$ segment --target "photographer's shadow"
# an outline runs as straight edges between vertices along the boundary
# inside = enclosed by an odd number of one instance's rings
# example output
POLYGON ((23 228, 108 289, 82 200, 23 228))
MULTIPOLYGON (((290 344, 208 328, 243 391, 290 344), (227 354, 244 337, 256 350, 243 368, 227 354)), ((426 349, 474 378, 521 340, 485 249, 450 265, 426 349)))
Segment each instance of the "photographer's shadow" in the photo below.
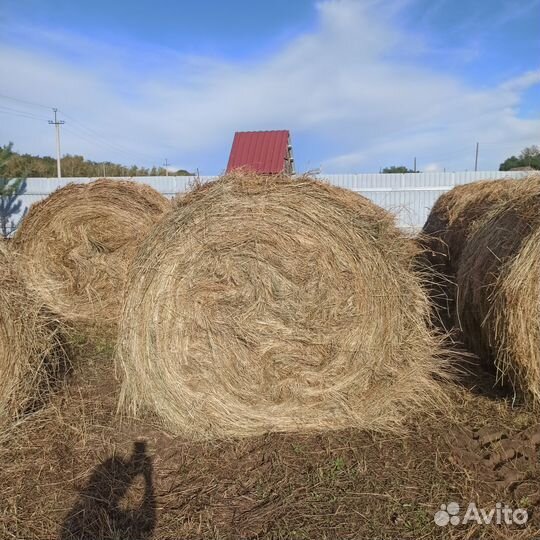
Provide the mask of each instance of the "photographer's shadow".
POLYGON ((155 499, 153 485, 152 459, 146 453, 146 442, 135 442, 133 452, 129 458, 111 457, 96 467, 74 506, 67 516, 60 531, 59 540, 149 540, 155 527, 156 519, 155 499), (140 476, 144 483, 144 492, 135 509, 126 508, 128 501, 122 501, 126 496, 129 489, 140 476))

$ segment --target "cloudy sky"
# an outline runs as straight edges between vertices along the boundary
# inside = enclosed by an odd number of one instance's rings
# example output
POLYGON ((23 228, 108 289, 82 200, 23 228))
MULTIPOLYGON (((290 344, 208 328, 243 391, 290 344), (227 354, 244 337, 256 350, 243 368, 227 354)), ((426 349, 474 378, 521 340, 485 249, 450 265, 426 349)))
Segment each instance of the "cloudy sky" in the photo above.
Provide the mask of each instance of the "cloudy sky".
POLYGON ((290 129, 299 172, 320 168, 323 173, 374 172, 387 165, 405 164, 411 167, 415 156, 420 170, 462 170, 474 168, 475 143, 480 142, 479 169, 493 170, 510 155, 531 144, 540 144, 540 0, 257 0, 163 0, 144 1, 2 0, 0 7, 0 145, 13 140, 16 151, 54 155, 54 129, 46 123, 56 106, 66 123, 62 131, 62 153, 81 154, 90 159, 151 166, 168 161, 175 166, 214 175, 224 170, 235 130, 290 129))

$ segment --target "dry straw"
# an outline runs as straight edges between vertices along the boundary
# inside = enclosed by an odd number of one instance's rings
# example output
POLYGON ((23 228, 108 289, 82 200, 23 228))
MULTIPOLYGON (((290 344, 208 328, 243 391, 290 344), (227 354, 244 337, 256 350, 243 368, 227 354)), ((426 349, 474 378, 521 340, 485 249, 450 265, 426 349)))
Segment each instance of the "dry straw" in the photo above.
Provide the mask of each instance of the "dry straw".
POLYGON ((135 415, 142 409, 153 411, 175 432, 197 439, 254 435, 269 431, 319 430, 357 427, 383 431, 398 429, 406 413, 418 407, 430 408, 444 393, 434 375, 444 373, 444 363, 437 357, 439 341, 427 328, 428 302, 418 278, 411 269, 416 247, 397 230, 391 216, 360 195, 307 178, 263 177, 239 173, 196 188, 178 200, 174 209, 156 228, 139 250, 131 270, 121 325, 117 360, 124 379, 120 401, 121 408, 135 415))
POLYGON ((458 186, 440 196, 433 207, 420 235, 417 240, 422 249, 419 259, 421 267, 427 271, 427 280, 430 290, 430 296, 435 307, 435 321, 449 331, 455 323, 456 276, 460 263, 460 258, 468 237, 477 225, 493 207, 515 197, 516 191, 523 188, 523 180, 503 179, 493 181, 487 180, 475 182, 458 186))
POLYGON ((148 232, 169 208, 170 204, 163 196, 148 186, 133 182, 102 179, 86 184, 70 184, 58 190, 44 200, 32 206, 16 233, 13 243, 25 262, 25 273, 32 291, 40 296, 48 307, 67 321, 100 326, 113 324, 118 320, 128 265, 134 252, 148 232))
POLYGON ((468 345, 483 359, 494 363, 502 380, 511 383, 515 389, 535 405, 540 405, 540 175, 522 182, 512 198, 493 208, 474 229, 465 246, 457 274, 457 312, 468 345))
POLYGON ((15 256, 5 243, 0 242, 0 258, 2 270, 0 274, 0 426, 5 427, 6 423, 19 419, 39 406, 44 400, 51 386, 56 384, 68 366, 59 324, 48 315, 35 297, 28 292, 14 262, 15 256))

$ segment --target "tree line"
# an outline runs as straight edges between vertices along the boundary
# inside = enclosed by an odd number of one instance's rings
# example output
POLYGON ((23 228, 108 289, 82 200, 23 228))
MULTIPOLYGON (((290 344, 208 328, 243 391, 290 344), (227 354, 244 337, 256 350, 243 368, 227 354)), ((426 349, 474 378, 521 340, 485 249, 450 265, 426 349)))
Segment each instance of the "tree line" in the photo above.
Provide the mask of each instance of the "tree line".
POLYGON ((503 171, 507 171, 518 168, 529 168, 537 170, 540 170, 540 147, 533 145, 522 150, 519 156, 512 156, 508 158, 500 165, 499 170, 503 171))
MULTIPOLYGON (((124 176, 128 177, 141 176, 165 176, 167 171, 162 167, 141 167, 134 165, 126 166, 110 162, 98 162, 86 159, 82 156, 68 154, 61 158, 61 164, 62 176, 69 177, 105 177, 124 176)), ((2 173, 4 178, 51 177, 57 177, 57 166, 56 159, 52 157, 18 153, 12 150, 12 142, 0 148, 4 151, 5 159, 2 173)), ((169 175, 186 176, 193 175, 185 169, 173 171, 169 170, 169 175)))

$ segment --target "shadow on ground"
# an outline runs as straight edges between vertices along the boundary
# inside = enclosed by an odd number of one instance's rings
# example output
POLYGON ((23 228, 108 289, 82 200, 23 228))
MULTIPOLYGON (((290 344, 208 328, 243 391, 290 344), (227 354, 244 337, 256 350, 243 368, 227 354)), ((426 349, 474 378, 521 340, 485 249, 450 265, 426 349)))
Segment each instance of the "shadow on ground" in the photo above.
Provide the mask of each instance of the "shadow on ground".
POLYGON ((156 514, 153 481, 152 459, 146 454, 146 442, 135 442, 132 455, 127 459, 115 456, 106 460, 95 468, 78 499, 66 518, 60 530, 59 540, 146 540, 151 538, 156 524, 156 514), (133 508, 128 492, 139 476, 143 481, 142 496, 133 508))

